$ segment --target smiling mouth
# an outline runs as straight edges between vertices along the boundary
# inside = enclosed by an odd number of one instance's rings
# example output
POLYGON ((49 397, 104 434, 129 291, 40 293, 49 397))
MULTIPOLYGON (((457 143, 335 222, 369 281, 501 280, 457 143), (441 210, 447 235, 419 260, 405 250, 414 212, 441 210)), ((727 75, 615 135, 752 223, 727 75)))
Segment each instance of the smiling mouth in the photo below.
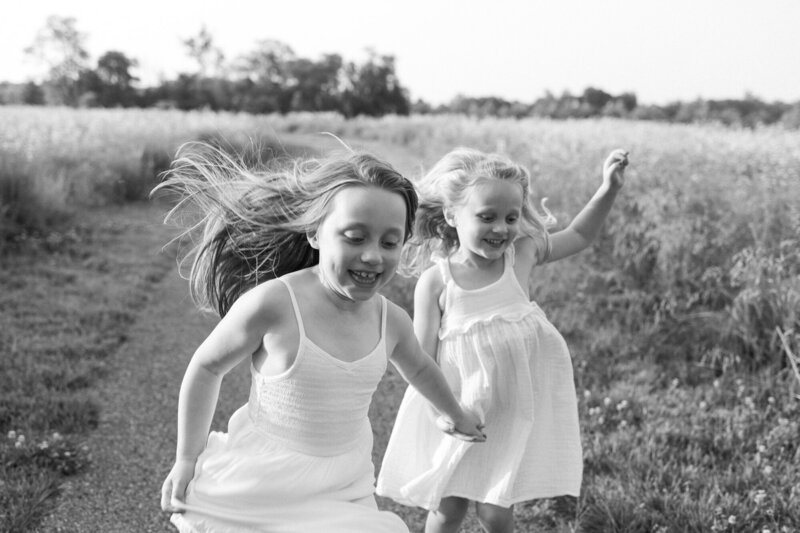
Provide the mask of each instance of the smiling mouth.
POLYGON ((485 239, 486 242, 492 246, 497 247, 504 245, 505 239, 485 239))
POLYGON ((375 283, 379 275, 379 272, 373 272, 359 271, 351 270, 350 273, 354 280, 359 283, 367 285, 371 285, 375 283))

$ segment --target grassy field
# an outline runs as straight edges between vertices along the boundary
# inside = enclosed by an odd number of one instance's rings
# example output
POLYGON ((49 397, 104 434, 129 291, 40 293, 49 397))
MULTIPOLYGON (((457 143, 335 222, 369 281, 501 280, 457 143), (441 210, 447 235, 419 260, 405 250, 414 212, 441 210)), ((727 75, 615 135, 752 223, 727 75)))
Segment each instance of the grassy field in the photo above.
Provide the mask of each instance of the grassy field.
MULTIPOLYGON (((744 130, 609 120, 563 122, 424 117, 342 120, 334 115, 255 116, 130 110, 85 111, 0 107, 0 277, 2 320, 0 331, 0 426, 1 510, 5 523, 34 524, 63 479, 90 464, 91 450, 81 449, 81 437, 91 430, 99 409, 91 397, 92 384, 107 372, 102 355, 125 341, 125 324, 136 307, 147 305, 147 288, 170 264, 141 264, 106 244, 121 230, 94 213, 118 211, 127 202, 141 200, 182 141, 216 137, 236 145, 305 133, 331 132, 354 146, 367 145, 412 174, 459 144, 504 153, 532 168, 534 193, 543 198, 564 226, 598 186, 601 162, 610 149, 623 146, 632 152, 627 184, 593 249, 535 273, 531 292, 566 338, 573 353, 583 435, 585 470, 582 496, 576 501, 535 502, 518 506, 519 530, 607 532, 694 531, 800 531, 800 375, 795 367, 800 341, 800 133, 775 129, 744 130), (415 154, 417 161, 394 161, 398 152, 415 154)), ((388 295, 409 309, 413 280, 397 279, 388 295)), ((376 405, 395 404, 403 385, 391 374, 376 405)), ((417 525, 422 514, 380 501, 417 525)))

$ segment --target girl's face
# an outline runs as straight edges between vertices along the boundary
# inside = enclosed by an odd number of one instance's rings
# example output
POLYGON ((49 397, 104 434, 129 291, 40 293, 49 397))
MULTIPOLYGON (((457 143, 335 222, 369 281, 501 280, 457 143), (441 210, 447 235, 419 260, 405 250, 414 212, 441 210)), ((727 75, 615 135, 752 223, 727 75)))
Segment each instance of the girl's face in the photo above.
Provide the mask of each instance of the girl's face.
POLYGON ((523 191, 520 185, 509 181, 494 179, 477 183, 469 193, 464 203, 446 210, 446 217, 449 224, 455 228, 459 239, 459 251, 472 257, 493 260, 500 258, 519 233, 519 223, 523 202, 523 191))
POLYGON ((323 284, 337 296, 348 301, 363 301, 369 299, 392 278, 398 265, 404 240, 405 226, 407 213, 403 198, 397 193, 374 187, 353 186, 342 189, 331 200, 327 214, 313 236, 309 236, 309 241, 313 247, 319 250, 319 271, 323 284))

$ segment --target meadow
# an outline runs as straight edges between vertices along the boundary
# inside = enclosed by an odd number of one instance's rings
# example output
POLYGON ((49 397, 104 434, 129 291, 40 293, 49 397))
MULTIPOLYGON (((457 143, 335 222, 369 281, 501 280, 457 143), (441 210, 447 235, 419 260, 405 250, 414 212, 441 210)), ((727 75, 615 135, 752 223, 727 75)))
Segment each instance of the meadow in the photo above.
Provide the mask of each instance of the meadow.
MULTIPOLYGON (((7 437, 0 440, 0 520, 34 525, 64 479, 90 466, 91 451, 81 449, 81 439, 96 423, 98 406, 92 403, 91 386, 108 372, 102 354, 125 341, 125 326, 133 311, 147 305, 146 291, 171 265, 136 263, 137 257, 102 253, 121 230, 108 216, 141 204, 181 142, 210 138, 236 146, 255 144, 275 152, 300 150, 274 142, 329 131, 354 147, 363 144, 392 160, 398 150, 415 157, 403 167, 413 177, 453 147, 463 145, 506 154, 532 169, 532 191, 557 217, 556 229, 566 224, 599 185, 602 160, 611 149, 622 146, 631 152, 626 185, 596 244, 577 257, 538 269, 531 281, 531 294, 567 339, 573 356, 584 444, 584 482, 581 497, 519 505, 520 530, 607 532, 694 531, 800 531, 800 280, 800 132, 776 128, 732 129, 714 125, 675 125, 607 119, 578 121, 472 119, 455 115, 342 119, 325 113, 276 116, 145 110, 88 110, 0 107, 0 311, 0 431, 7 437), (122 295, 95 298, 90 309, 76 302, 79 291, 100 292, 128 286, 122 295), (75 274, 71 264, 90 269, 91 275, 75 274), (48 283, 65 292, 53 301, 48 283), (25 333, 38 327, 36 339, 25 333)), ((413 280, 397 279, 387 294, 410 310, 413 280)))

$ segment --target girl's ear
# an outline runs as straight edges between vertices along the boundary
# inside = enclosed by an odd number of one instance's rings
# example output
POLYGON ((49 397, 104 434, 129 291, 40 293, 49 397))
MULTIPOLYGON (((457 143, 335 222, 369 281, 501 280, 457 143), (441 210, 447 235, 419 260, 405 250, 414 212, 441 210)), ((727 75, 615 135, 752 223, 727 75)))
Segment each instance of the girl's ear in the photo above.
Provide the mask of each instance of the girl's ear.
POLYGON ((445 207, 447 208, 443 208, 443 213, 445 220, 449 226, 456 228, 456 223, 454 211, 450 208, 445 207))
POLYGON ((306 234, 306 237, 311 247, 318 250, 319 248, 319 244, 317 235, 316 231, 312 233, 310 232, 306 234))

